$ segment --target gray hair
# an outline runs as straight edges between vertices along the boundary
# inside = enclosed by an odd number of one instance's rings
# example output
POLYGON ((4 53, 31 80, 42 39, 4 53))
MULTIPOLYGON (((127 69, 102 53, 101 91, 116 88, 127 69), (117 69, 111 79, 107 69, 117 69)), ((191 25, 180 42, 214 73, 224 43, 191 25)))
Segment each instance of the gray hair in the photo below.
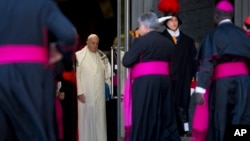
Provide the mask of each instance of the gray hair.
POLYGON ((159 20, 158 22, 158 18, 156 14, 152 12, 148 12, 143 14, 138 18, 138 23, 140 24, 144 24, 150 29, 154 29, 152 30, 157 29, 158 29, 160 25, 159 20))

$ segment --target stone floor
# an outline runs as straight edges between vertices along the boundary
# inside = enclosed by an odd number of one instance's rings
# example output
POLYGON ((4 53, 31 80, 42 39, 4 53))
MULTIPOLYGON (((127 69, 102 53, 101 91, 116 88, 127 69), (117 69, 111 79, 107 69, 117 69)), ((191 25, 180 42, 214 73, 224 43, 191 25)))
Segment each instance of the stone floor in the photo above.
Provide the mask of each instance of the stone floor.
MULTIPOLYGON (((190 141, 191 138, 189 137, 181 137, 181 141, 190 141)), ((124 141, 124 138, 121 138, 117 141, 124 141)))
POLYGON ((190 141, 191 138, 189 137, 183 137, 182 136, 181 141, 190 141))

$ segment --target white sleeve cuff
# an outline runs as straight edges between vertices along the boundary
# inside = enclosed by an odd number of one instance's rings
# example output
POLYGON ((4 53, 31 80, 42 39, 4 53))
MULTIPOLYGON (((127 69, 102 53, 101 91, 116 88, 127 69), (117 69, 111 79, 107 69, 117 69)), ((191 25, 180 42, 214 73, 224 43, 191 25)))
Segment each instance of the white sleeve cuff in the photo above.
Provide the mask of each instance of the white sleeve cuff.
POLYGON ((197 93, 205 94, 206 91, 207 90, 201 87, 196 87, 195 90, 196 94, 197 93))

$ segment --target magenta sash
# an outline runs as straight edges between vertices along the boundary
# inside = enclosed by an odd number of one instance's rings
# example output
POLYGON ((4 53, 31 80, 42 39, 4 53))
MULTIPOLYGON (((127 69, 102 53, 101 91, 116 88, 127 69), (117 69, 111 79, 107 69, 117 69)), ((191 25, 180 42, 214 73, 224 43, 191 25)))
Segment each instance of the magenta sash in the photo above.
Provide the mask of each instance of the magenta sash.
POLYGON ((0 45, 0 64, 18 63, 23 62, 28 62, 43 63, 47 64, 48 62, 48 51, 45 47, 37 45, 0 45))
POLYGON ((169 66, 167 62, 153 61, 151 62, 142 62, 136 65, 130 69, 129 74, 125 82, 124 93, 124 101, 123 99, 124 105, 124 117, 125 135, 125 141, 129 141, 130 132, 132 123, 132 84, 134 79, 141 76, 156 74, 159 75, 168 75, 169 73, 169 66))
POLYGON ((192 137, 194 140, 192 141, 205 141, 206 139, 207 132, 208 128, 209 115, 208 102, 209 89, 207 89, 205 94, 204 95, 205 103, 203 105, 197 104, 195 110, 193 119, 192 132, 192 137))
POLYGON ((134 80, 134 78, 146 75, 156 74, 161 75, 168 75, 169 73, 168 74, 169 70, 169 67, 167 62, 159 62, 161 61, 157 62, 153 61, 151 62, 142 62, 136 65, 132 68, 131 75, 133 76, 131 76, 134 80))
POLYGON ((247 75, 249 74, 248 72, 248 68, 246 64, 247 63, 241 62, 229 62, 231 63, 226 63, 220 64, 215 67, 215 72, 213 76, 214 79, 218 79, 227 77, 243 75, 247 75))
MULTIPOLYGON (((195 141, 205 141, 208 128, 209 117, 208 100, 209 93, 209 89, 207 89, 205 95, 204 93, 205 104, 203 105, 196 105, 196 109, 195 110, 193 120, 192 138, 193 137, 195 141)), ((228 62, 230 63, 225 63, 217 65, 214 72, 213 79, 214 80, 222 78, 230 77, 235 76, 245 75, 249 75, 247 65, 243 62, 228 62)))

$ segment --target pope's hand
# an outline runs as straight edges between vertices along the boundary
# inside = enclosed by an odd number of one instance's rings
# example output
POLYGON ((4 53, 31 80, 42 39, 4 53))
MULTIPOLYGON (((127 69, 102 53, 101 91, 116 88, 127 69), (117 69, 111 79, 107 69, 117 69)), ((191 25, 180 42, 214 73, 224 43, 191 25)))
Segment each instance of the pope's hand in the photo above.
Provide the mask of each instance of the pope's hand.
POLYGON ((85 96, 86 95, 82 94, 78 96, 78 100, 83 103, 85 103, 85 96))

